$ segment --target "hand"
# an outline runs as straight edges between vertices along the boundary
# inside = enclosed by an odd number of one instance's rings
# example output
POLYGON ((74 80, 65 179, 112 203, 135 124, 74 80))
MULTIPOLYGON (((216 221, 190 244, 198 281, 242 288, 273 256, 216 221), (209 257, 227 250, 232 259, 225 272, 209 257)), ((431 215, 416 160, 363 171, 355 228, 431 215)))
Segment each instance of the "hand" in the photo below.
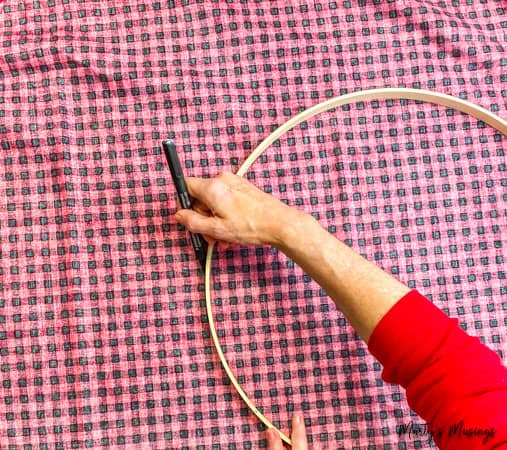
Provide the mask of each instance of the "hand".
POLYGON ((213 179, 206 179, 191 177, 185 177, 190 196, 195 199, 192 205, 193 210, 180 209, 175 216, 176 221, 182 224, 192 232, 202 234, 209 244, 218 241, 242 244, 263 245, 275 245, 280 241, 284 224, 289 224, 290 217, 302 213, 286 205, 274 197, 260 190, 247 180, 229 172, 223 172, 213 179))
MULTIPOLYGON (((292 442, 292 450, 308 450, 308 447, 304 422, 303 417, 297 415, 293 417, 292 424, 291 440, 292 442)), ((277 431, 273 429, 268 429, 266 433, 268 445, 268 450, 283 450, 283 446, 282 441, 277 431)))

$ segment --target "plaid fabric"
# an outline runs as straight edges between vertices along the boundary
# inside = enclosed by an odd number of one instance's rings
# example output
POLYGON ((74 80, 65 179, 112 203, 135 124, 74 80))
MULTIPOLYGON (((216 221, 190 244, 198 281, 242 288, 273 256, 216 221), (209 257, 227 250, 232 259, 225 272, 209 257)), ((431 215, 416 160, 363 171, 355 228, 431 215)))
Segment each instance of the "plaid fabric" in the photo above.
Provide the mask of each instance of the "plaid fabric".
MULTIPOLYGON (((401 86, 430 89, 466 98, 505 117, 507 96, 506 11, 503 2, 473 0, 360 2, 234 1, 121 1, 21 0, 0 3, 0 194, 0 448, 11 449, 113 448, 246 449, 266 447, 263 428, 231 387, 211 344, 204 304, 204 286, 186 231, 171 220, 176 208, 174 191, 160 146, 162 138, 174 138, 189 176, 212 177, 224 170, 234 171, 268 133, 296 113, 330 97, 360 89, 401 86)), ((353 105, 320 115, 284 136, 257 161, 247 176, 256 186, 313 215, 334 235, 430 299, 503 357, 507 327, 507 285, 505 276, 507 196, 505 138, 475 119, 445 108, 409 101, 382 101, 353 105)), ((311 448, 404 449, 434 447, 419 418, 411 412, 401 389, 382 383, 379 366, 325 293, 285 256, 269 247, 233 247, 216 251, 213 269, 213 297, 217 325, 228 360, 251 399, 285 431, 295 410, 305 414, 311 448)))

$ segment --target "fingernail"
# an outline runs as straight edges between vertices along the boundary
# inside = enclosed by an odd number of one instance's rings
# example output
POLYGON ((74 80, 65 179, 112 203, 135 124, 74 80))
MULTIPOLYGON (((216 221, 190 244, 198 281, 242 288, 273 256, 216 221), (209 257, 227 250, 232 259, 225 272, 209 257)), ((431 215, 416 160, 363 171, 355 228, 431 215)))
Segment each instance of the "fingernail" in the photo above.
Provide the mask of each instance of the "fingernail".
POLYGON ((174 217, 176 221, 180 221, 181 219, 181 215, 178 213, 180 212, 176 213, 174 217))
POLYGON ((266 432, 267 440, 269 443, 273 443, 273 442, 275 438, 274 431, 272 429, 268 429, 266 432))
POLYGON ((302 420, 302 417, 298 414, 294 416, 294 421, 296 425, 297 425, 301 424, 302 420))

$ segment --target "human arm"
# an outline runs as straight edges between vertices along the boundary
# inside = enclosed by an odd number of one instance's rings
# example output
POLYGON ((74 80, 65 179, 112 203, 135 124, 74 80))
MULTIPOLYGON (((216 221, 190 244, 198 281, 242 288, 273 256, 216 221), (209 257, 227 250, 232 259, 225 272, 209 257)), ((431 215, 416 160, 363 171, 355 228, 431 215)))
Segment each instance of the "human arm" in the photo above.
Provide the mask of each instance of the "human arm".
POLYGON ((197 199, 194 210, 179 210, 175 219, 186 226, 190 231, 204 234, 207 240, 216 240, 243 244, 272 245, 283 252, 297 264, 322 287, 366 342, 375 326, 383 315, 410 289, 328 233, 312 216, 286 205, 274 197, 259 190, 248 181, 231 173, 224 172, 214 179, 185 178, 191 196, 197 199))
MULTIPOLYGON (((272 245, 283 251, 319 283, 367 343, 370 350, 384 366, 383 379, 406 387, 409 404, 441 436, 434 439, 446 449, 478 448, 499 448, 507 443, 507 373, 496 354, 460 329, 455 319, 450 319, 416 291, 410 289, 336 239, 319 225, 310 215, 288 207, 243 179, 232 174, 225 173, 212 180, 188 179, 190 194, 198 199, 195 206, 199 211, 179 211, 177 220, 192 231, 206 234, 208 238, 244 244, 272 245), (484 432, 493 428, 495 435, 488 440, 489 447, 471 447, 474 443, 470 440, 463 442, 458 427, 455 436, 448 436, 455 425, 463 430, 477 429, 484 432)), ((479 445, 483 437, 475 436, 479 445)))

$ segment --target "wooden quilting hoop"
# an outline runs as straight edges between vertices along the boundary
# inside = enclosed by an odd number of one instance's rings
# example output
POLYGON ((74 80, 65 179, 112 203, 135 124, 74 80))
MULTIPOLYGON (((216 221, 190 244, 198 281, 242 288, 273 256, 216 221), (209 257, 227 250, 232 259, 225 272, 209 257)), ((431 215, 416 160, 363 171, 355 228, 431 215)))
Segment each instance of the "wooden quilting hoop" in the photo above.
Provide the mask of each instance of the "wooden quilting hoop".
MULTIPOLYGON (((243 163, 237 172, 237 176, 243 176, 259 156, 274 142, 287 132, 299 124, 322 112, 348 104, 364 101, 384 99, 402 99, 426 102, 448 107, 462 112, 484 122, 507 136, 507 121, 479 106, 464 100, 444 94, 421 89, 401 88, 381 88, 355 92, 336 97, 318 104, 296 115, 276 129, 265 139, 258 146, 243 163)), ((267 427, 277 430, 282 440, 292 446, 291 439, 275 427, 257 408, 250 400, 239 384, 231 370, 223 353, 215 328, 211 303, 210 281, 211 265, 214 243, 208 246, 205 270, 205 293, 207 313, 211 334, 217 353, 227 375, 241 397, 250 409, 267 427)))

